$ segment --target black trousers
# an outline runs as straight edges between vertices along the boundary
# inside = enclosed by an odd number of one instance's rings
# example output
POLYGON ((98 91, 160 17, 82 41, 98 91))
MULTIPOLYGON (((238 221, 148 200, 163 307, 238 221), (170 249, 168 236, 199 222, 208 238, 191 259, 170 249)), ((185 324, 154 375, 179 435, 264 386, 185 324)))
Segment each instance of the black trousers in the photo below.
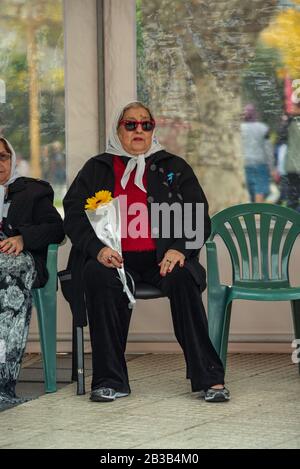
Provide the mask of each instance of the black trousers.
MULTIPOLYGON (((224 370, 221 362, 209 338, 207 319, 201 296, 201 289, 187 268, 176 265, 172 272, 163 277, 160 275, 154 250, 149 252, 131 252, 123 253, 125 270, 131 274, 136 282, 143 281, 158 287, 169 297, 175 334, 183 351, 187 367, 187 377, 191 379, 192 392, 204 390, 215 384, 224 384, 224 370)), ((84 269, 84 285, 91 337, 93 370, 92 389, 99 387, 109 387, 121 392, 130 392, 129 382, 125 357, 125 351, 131 315, 131 311, 128 307, 128 299, 122 290, 122 285, 116 269, 106 267, 95 260, 89 258, 84 269)))

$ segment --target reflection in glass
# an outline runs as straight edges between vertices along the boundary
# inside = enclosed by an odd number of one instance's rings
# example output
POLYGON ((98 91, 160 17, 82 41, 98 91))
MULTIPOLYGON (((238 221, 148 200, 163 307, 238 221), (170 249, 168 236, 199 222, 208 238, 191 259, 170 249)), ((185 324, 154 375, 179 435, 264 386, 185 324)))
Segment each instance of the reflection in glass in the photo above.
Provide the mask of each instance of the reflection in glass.
POLYGON ((63 34, 62 0, 0 0, 1 13, 0 20, 0 134, 6 137, 16 149, 19 173, 24 176, 29 176, 48 180, 54 186, 56 203, 59 206, 65 190, 65 176, 64 89, 64 57, 63 34))
POLYGON ((296 124, 300 98, 300 0, 254 0, 248 3, 243 0, 212 1, 196 0, 137 0, 137 64, 138 98, 150 106, 157 120, 159 141, 169 150, 185 158, 193 167, 202 184, 210 202, 211 214, 231 205, 253 200, 280 203, 299 209, 300 185, 300 154, 292 149, 300 146, 300 127, 296 124), (249 120, 244 116, 246 107, 255 109, 255 117, 249 120))

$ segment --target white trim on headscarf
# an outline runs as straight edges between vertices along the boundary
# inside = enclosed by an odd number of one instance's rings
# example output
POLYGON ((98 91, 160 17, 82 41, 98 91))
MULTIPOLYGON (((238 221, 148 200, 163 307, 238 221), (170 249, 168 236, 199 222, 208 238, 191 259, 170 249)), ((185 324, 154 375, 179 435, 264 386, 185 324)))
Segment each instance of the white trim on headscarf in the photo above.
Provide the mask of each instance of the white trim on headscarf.
POLYGON ((107 153, 120 156, 126 156, 130 158, 127 164, 121 180, 121 184, 124 190, 125 189, 132 172, 136 166, 136 172, 134 181, 135 185, 145 192, 147 192, 143 184, 143 177, 145 169, 145 158, 146 158, 155 153, 162 150, 163 148, 158 141, 155 135, 155 128, 152 135, 152 143, 150 149, 145 154, 135 155, 126 152, 119 139, 117 131, 118 129, 118 122, 124 111, 130 104, 141 104, 141 108, 145 106, 138 101, 130 101, 130 102, 122 106, 115 116, 114 119, 106 150, 107 153))
POLYGON ((13 148, 7 139, 1 137, 6 143, 11 153, 11 167, 10 176, 9 178, 4 184, 0 185, 0 222, 1 222, 3 218, 7 217, 8 210, 10 205, 10 202, 5 202, 5 198, 7 189, 9 185, 13 183, 18 177, 20 177, 17 171, 16 164, 16 156, 15 152, 13 148))

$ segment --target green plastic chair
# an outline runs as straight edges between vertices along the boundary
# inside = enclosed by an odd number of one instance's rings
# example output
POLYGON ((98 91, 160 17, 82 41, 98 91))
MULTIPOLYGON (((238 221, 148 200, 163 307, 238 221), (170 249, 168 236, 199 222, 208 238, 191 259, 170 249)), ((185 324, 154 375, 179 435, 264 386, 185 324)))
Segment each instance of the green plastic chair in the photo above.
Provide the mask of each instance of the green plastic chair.
POLYGON ((260 203, 248 203, 227 208, 212 217, 212 232, 206 243, 207 257, 208 312, 209 334, 213 344, 226 368, 226 361, 232 302, 237 299, 264 301, 291 301, 293 320, 296 339, 300 339, 300 287, 291 287, 289 279, 289 259, 295 241, 300 231, 300 214, 291 209, 275 205, 260 203), (232 285, 224 285, 220 284, 216 245, 214 239, 217 234, 222 238, 229 252, 232 265, 232 285))
POLYGON ((49 274, 49 278, 46 285, 42 288, 34 289, 32 290, 33 296, 33 300, 37 310, 38 323, 39 327, 40 339, 45 379, 45 392, 50 393, 57 391, 56 378, 56 319, 57 297, 57 258, 58 244, 52 244, 48 246, 47 263, 47 269, 49 274))

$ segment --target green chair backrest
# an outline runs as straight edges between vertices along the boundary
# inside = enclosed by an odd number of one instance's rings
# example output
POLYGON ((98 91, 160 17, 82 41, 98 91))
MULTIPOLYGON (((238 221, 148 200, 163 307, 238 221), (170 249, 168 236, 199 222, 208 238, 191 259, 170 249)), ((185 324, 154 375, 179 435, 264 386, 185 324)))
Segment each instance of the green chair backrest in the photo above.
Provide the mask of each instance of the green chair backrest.
POLYGON ((294 210, 276 205, 261 203, 249 203, 231 207, 223 210, 212 217, 212 229, 208 244, 213 242, 214 237, 218 235, 222 238, 230 254, 232 264, 233 278, 234 285, 253 287, 289 287, 289 262, 291 250, 300 231, 300 214, 294 210))

